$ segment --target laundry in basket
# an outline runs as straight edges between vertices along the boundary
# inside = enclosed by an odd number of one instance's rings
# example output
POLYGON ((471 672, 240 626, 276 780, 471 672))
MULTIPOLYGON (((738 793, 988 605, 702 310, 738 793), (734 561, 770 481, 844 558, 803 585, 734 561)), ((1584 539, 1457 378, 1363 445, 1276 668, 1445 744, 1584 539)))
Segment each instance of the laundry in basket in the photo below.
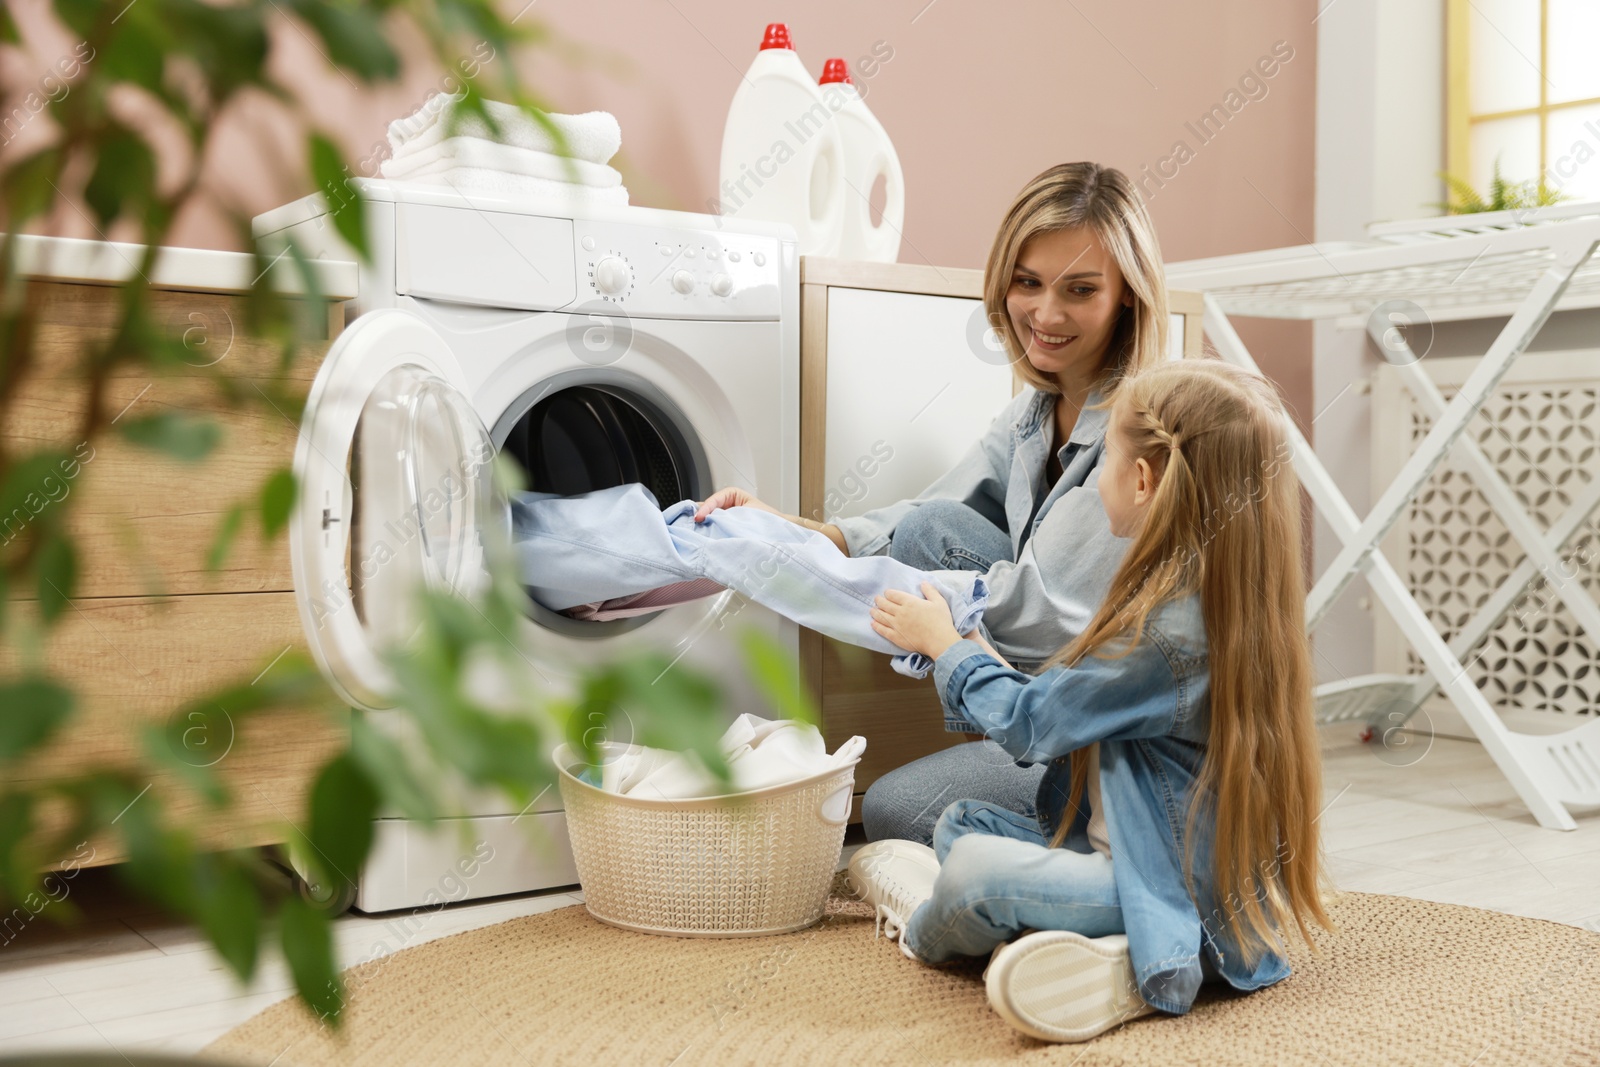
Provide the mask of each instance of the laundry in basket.
MULTIPOLYGON (((813 725, 796 720, 770 720, 748 713, 740 715, 724 733, 719 746, 729 766, 733 792, 744 792, 797 781, 847 765, 857 760, 867 744, 863 737, 853 736, 829 756, 821 732, 813 725)), ((680 753, 640 746, 631 746, 601 766, 598 784, 604 790, 625 795, 658 799, 687 799, 707 797, 727 792, 694 753, 680 753)))

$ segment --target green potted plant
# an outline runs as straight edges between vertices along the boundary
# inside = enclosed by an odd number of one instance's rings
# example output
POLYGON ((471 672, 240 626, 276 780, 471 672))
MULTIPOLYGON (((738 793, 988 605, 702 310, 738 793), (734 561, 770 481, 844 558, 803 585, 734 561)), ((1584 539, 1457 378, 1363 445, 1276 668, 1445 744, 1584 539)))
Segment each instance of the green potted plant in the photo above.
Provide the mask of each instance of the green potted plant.
POLYGON ((1501 176, 1500 156, 1496 155, 1487 195, 1480 194, 1465 179, 1440 171, 1439 176, 1446 184, 1453 198, 1448 201, 1427 204, 1448 214, 1463 214, 1510 210, 1524 210, 1552 205, 1570 200, 1570 196, 1550 188, 1543 175, 1536 180, 1513 182, 1501 176))
MULTIPOLYGON (((343 153, 307 103, 274 73, 272 24, 288 19, 342 77, 364 87, 392 81, 402 73, 400 37, 420 38, 441 68, 482 41, 508 57, 547 38, 532 17, 504 18, 489 0, 236 0, 136 0, 131 4, 54 0, 53 14, 92 57, 63 93, 43 104, 55 129, 47 142, 0 165, 5 236, 0 237, 0 424, 15 390, 43 359, 35 317, 17 262, 16 237, 61 204, 83 202, 98 231, 134 228, 145 250, 103 339, 77 352, 67 387, 80 391, 83 442, 111 435, 195 465, 200 474, 218 439, 217 427, 204 417, 168 413, 119 419, 106 400, 106 380, 116 368, 137 367, 155 377, 184 359, 183 344, 152 315, 148 276, 180 213, 204 193, 202 169, 221 115, 247 94, 275 101, 305 132, 304 183, 340 206, 333 218, 342 236, 365 257, 364 204, 343 153), (117 100, 136 96, 185 142, 172 167, 126 119, 117 100)), ((198 822, 236 803, 224 774, 183 757, 185 729, 219 713, 235 721, 313 705, 338 715, 342 710, 310 662, 290 654, 258 683, 246 678, 194 696, 162 725, 145 728, 134 764, 96 765, 67 777, 23 784, 12 773, 57 737, 81 703, 71 677, 38 652, 45 635, 69 614, 76 579, 89 561, 64 520, 75 503, 70 496, 0 547, 0 648, 10 646, 20 667, 0 669, 0 899, 6 911, 39 897, 43 874, 96 832, 112 832, 128 858, 119 869, 131 889, 197 925, 241 982, 254 974, 264 943, 278 943, 305 1004, 337 1026, 343 1001, 326 908, 291 892, 255 849, 211 850, 201 844, 198 822), (144 789, 154 768, 174 777, 200 800, 199 816, 184 816, 144 789)), ((320 767, 295 832, 315 879, 338 891, 359 871, 371 845, 373 815, 383 806, 426 821, 444 813, 435 783, 450 774, 527 800, 555 781, 546 754, 559 740, 589 754, 624 707, 637 743, 697 751, 714 771, 727 772, 716 746, 722 727, 715 684, 659 657, 629 658, 590 672, 571 697, 519 692, 513 707, 489 706, 461 685, 464 663, 485 658, 515 672, 517 654, 504 637, 524 608, 523 591, 502 563, 475 602, 419 590, 422 633, 388 660, 419 743, 405 750, 354 718, 346 744, 320 767)), ((271 261, 254 242, 246 213, 221 203, 257 261, 247 331, 276 345, 287 368, 307 335, 305 318, 275 285, 271 261)), ((220 566, 246 523, 280 538, 297 493, 293 473, 285 466, 248 491, 220 527, 207 561, 220 566)), ((480 104, 486 96, 517 102, 559 136, 509 60, 461 78, 465 111, 494 124, 480 104)), ((62 456, 55 446, 0 449, 0 513, 7 513, 62 456)), ((756 679, 771 693, 798 691, 794 665, 775 647, 753 636, 746 642, 756 679)), ((297 411, 304 398, 283 385, 244 391, 219 368, 210 383, 227 403, 297 411)), ((19 29, 10 10, 0 7, 0 47, 19 45, 19 29)), ((288 257, 313 296, 318 277, 292 246, 288 257)), ((64 899, 50 914, 69 915, 73 905, 64 899)), ((807 714, 791 697, 786 711, 807 714)))

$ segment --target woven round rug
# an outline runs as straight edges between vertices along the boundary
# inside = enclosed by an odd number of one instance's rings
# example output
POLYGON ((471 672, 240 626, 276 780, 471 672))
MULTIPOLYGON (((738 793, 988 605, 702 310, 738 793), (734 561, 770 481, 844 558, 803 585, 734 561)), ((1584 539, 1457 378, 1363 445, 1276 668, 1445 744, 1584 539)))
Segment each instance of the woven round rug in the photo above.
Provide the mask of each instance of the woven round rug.
POLYGON ((1147 1015, 1080 1045, 1049 1045, 1014 1032, 987 1006, 979 961, 930 968, 908 960, 887 939, 876 938, 869 908, 841 894, 838 883, 823 921, 799 933, 751 939, 679 939, 629 932, 602 924, 577 905, 439 939, 347 970, 346 1023, 336 1035, 293 999, 276 1004, 208 1046, 207 1057, 273 1067, 584 1063, 659 1064, 934 1064, 1221 1065, 1543 1065, 1577 1067, 1600 1061, 1600 934, 1555 923, 1387 895, 1345 893, 1330 910, 1339 930, 1322 935, 1316 957, 1301 943, 1291 950, 1292 976, 1274 986, 1245 995, 1207 984, 1188 1015, 1147 1015))

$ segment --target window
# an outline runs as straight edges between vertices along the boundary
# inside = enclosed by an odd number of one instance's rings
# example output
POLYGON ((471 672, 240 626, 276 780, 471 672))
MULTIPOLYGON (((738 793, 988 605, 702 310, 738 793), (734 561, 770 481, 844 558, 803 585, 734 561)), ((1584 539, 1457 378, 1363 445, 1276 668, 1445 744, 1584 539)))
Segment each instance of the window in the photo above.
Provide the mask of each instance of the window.
POLYGON ((1594 59, 1600 48, 1600 4, 1594 0, 1448 0, 1447 171, 1464 178, 1479 192, 1486 193, 1497 155, 1503 177, 1516 183, 1544 177, 1549 186, 1577 200, 1600 200, 1600 63, 1594 59))

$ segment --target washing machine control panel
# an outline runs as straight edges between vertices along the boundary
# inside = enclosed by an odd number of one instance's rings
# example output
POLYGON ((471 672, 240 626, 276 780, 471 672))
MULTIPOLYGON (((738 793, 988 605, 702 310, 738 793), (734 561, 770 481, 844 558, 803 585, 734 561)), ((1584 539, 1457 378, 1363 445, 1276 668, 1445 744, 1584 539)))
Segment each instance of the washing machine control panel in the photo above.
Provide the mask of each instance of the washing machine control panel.
POLYGON ((673 318, 776 319, 780 317, 785 248, 777 238, 707 229, 675 229, 574 219, 574 238, 579 280, 579 304, 589 300, 618 305, 631 314, 673 318))

